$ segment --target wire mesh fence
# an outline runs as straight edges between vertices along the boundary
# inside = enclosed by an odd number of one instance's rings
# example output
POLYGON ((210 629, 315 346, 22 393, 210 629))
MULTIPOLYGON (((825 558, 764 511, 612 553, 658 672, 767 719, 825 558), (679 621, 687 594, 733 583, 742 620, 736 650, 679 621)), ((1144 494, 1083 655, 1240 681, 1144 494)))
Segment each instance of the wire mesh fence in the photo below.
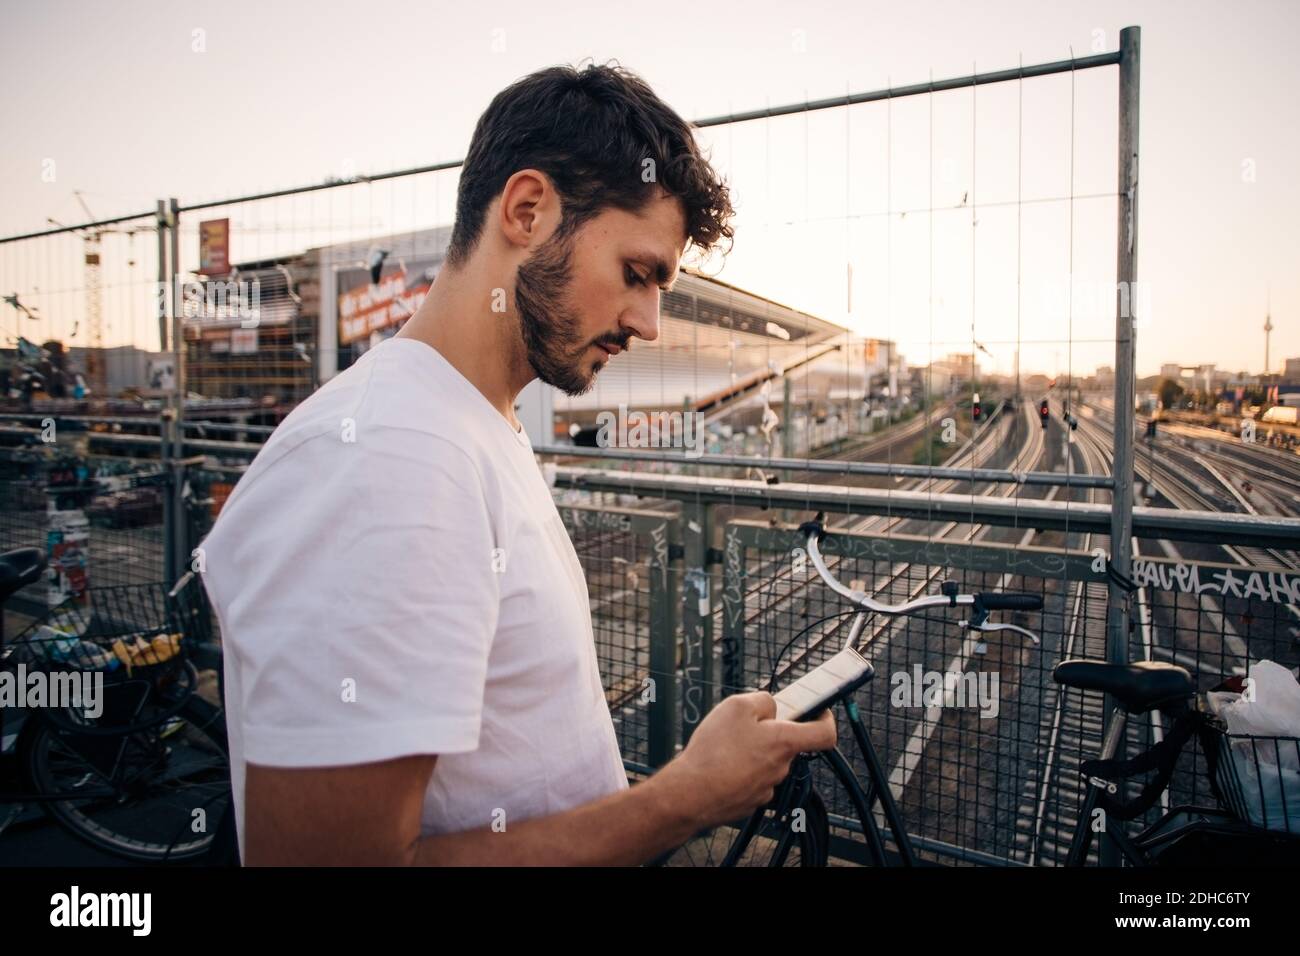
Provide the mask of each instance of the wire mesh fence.
POLYGON ((44 581, 28 586, 18 599, 50 607, 94 584, 109 586, 163 581, 162 554, 164 536, 162 494, 159 485, 147 483, 157 472, 124 471, 119 462, 102 471, 77 460, 62 459, 20 463, 6 462, 0 482, 0 548, 38 547, 46 552, 51 566, 44 581))

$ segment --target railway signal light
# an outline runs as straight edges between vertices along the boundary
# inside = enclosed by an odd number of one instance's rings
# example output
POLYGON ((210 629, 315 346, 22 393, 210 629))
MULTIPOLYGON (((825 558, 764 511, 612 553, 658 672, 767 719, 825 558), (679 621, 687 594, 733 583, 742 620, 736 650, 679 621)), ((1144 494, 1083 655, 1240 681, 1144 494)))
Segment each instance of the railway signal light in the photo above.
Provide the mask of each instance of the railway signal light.
POLYGON ((1041 425, 1045 430, 1048 426, 1050 415, 1049 403, 1047 399, 1043 399, 1040 403, 1039 410, 1041 425))
POLYGON ((972 417, 974 422, 978 422, 982 420, 982 407, 978 393, 973 394, 972 407, 972 417))
POLYGON ((1153 439, 1157 437, 1157 420, 1153 418, 1148 420, 1146 427, 1146 437, 1149 439, 1153 439))

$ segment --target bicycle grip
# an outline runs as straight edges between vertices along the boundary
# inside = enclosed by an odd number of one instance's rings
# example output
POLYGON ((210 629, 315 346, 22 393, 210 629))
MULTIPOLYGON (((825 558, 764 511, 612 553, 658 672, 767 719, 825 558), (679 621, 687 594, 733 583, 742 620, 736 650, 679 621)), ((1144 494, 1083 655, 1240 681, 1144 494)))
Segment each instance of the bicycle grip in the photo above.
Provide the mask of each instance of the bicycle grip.
POLYGON ((976 595, 977 605, 987 610, 1038 610, 1043 608, 1043 599, 1041 595, 1022 593, 998 592, 984 592, 976 595))

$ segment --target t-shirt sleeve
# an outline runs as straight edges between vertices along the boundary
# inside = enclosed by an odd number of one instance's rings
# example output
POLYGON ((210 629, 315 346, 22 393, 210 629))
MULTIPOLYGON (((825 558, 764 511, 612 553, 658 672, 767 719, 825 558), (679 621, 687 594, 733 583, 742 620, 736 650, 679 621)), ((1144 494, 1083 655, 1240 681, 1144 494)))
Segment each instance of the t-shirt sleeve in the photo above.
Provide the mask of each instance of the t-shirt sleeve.
POLYGON ((488 658, 498 619, 500 584, 497 540, 479 472, 464 451, 442 438, 393 428, 348 448, 331 437, 314 438, 275 464, 242 497, 209 562, 208 577, 219 579, 228 666, 238 668, 239 701, 227 701, 240 727, 246 761, 275 766, 334 766, 378 761, 406 755, 469 752, 478 746, 488 658))

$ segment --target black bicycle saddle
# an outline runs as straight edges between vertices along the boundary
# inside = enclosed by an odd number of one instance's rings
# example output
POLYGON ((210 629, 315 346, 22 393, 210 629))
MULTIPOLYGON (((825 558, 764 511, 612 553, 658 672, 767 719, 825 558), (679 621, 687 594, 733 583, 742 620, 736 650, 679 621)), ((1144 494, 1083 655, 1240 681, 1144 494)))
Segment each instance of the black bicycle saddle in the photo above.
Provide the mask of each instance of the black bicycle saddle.
POLYGON ((1057 683, 1080 689, 1101 691, 1114 697, 1125 711, 1132 714, 1139 714, 1191 697, 1195 692, 1195 684, 1189 670, 1168 662, 1144 661, 1128 664, 1115 664, 1096 660, 1076 659, 1059 662, 1053 670, 1053 678, 1057 683))

